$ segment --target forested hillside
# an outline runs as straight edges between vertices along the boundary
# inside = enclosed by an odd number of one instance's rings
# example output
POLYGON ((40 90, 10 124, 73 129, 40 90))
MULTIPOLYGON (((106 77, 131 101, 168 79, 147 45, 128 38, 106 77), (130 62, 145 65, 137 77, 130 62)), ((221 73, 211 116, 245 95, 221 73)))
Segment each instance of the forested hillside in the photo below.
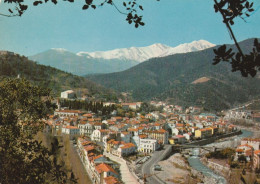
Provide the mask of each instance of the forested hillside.
MULTIPOLYGON (((155 58, 124 71, 110 74, 88 76, 89 79, 105 86, 122 92, 122 91, 131 93, 134 99, 139 100, 149 100, 153 99, 168 100, 174 103, 182 105, 196 105, 204 107, 207 110, 220 110, 228 108, 239 103, 243 103, 260 95, 260 82, 259 75, 254 78, 243 78, 239 72, 233 73, 229 64, 225 63, 222 63, 215 66, 212 64, 214 56, 213 48, 212 48, 201 51, 183 54, 177 54, 161 58, 155 58)), ((253 38, 240 43, 241 47, 246 51, 250 49, 253 44, 253 38)))
POLYGON ((109 100, 112 98, 116 100, 117 96, 116 93, 92 82, 85 78, 74 75, 48 66, 40 65, 32 61, 28 60, 28 58, 20 55, 8 52, 0 52, 0 77, 22 77, 27 79, 40 86, 46 87, 52 89, 52 95, 59 96, 61 91, 73 89, 77 92, 81 91, 82 96, 83 95, 91 96, 97 98, 103 98, 109 100))

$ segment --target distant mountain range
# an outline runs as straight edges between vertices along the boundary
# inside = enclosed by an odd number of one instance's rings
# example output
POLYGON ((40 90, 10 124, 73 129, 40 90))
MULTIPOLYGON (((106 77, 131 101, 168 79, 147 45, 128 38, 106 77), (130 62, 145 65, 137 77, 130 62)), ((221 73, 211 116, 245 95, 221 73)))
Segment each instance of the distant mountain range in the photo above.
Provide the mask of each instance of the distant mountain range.
POLYGON ((190 43, 188 43, 182 44, 176 47, 172 47, 162 44, 159 43, 155 44, 145 47, 133 47, 129 48, 117 49, 109 51, 86 52, 80 52, 76 55, 89 57, 90 56, 94 58, 107 59, 111 59, 130 60, 140 62, 142 62, 152 58, 158 57, 162 57, 175 54, 178 53, 185 53, 190 52, 207 49, 207 48, 214 47, 215 45, 207 41, 203 40, 198 40, 200 41, 194 41, 190 43))
POLYGON ((204 40, 200 40, 189 43, 182 44, 176 47, 172 47, 161 44, 155 44, 145 47, 133 47, 129 48, 117 49, 109 51, 85 52, 74 53, 67 50, 58 48, 52 49, 46 51, 29 57, 32 60, 44 65, 51 66, 64 71, 70 72, 77 75, 81 75, 103 73, 110 73, 122 71, 130 68, 146 60, 157 57, 162 57, 178 53, 184 53, 196 51, 216 46, 204 40))
MULTIPOLYGON (((230 65, 227 63, 221 63, 215 66, 212 64, 214 56, 213 47, 202 51, 171 55, 171 56, 153 58, 147 61, 141 63, 125 71, 109 74, 87 76, 87 78, 100 84, 108 88, 111 88, 121 92, 126 92, 132 96, 136 100, 150 100, 154 99, 163 100, 167 100, 173 103, 186 106, 195 105, 203 107, 207 110, 211 111, 215 110, 217 111, 229 108, 237 104, 243 103, 260 96, 260 78, 258 74, 255 78, 243 78, 239 72, 233 73, 232 74, 230 65)), ((253 44, 253 39, 249 39, 240 43, 240 45, 245 52, 251 51, 253 44)), ((230 47, 235 48, 232 44, 230 47)))

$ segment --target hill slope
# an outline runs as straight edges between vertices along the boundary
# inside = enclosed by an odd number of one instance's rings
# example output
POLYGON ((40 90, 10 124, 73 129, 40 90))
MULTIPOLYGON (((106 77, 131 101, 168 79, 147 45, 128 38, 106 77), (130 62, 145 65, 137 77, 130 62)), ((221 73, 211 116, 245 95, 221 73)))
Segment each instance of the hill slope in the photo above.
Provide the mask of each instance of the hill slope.
POLYGON ((80 56, 66 50, 62 49, 51 49, 44 52, 29 57, 29 60, 30 59, 39 63, 47 66, 51 66, 64 71, 72 73, 76 75, 81 75, 99 73, 109 73, 118 71, 122 71, 138 64, 138 62, 130 60, 126 60, 110 59, 110 60, 99 58, 94 58, 89 55, 80 56))
POLYGON ((112 98, 116 98, 116 94, 112 90, 108 90, 100 85, 96 84, 88 79, 70 74, 54 68, 48 66, 40 65, 34 62, 29 60, 25 57, 20 55, 8 52, 0 52, 0 77, 17 77, 18 75, 27 79, 38 85, 46 87, 52 89, 53 95, 59 96, 61 91, 72 89, 76 90, 81 92, 81 95, 93 96, 97 98, 101 98, 105 97, 112 98))
MULTIPOLYGON (((163 100, 170 100, 177 104, 184 105, 197 105, 202 106, 206 109, 211 110, 219 110, 228 108, 236 104, 245 102, 259 95, 260 93, 260 81, 259 76, 254 79, 250 78, 242 78, 240 73, 232 73, 229 64, 224 63, 214 66, 212 64, 212 60, 214 56, 213 49, 211 48, 202 51, 180 54, 159 58, 155 58, 140 64, 125 71, 116 73, 102 75, 88 76, 88 78, 109 88, 115 89, 119 91, 130 92, 135 100, 150 100, 155 98, 163 100), (211 79, 202 83, 191 83, 203 77, 211 79)), ((241 43, 242 48, 246 50, 250 49, 254 40, 250 39, 241 43)))

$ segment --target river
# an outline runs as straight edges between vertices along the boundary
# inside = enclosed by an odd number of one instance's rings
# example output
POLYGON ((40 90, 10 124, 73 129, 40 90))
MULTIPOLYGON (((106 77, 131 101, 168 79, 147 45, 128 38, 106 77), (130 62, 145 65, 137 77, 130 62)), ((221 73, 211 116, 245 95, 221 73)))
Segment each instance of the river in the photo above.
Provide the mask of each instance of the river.
MULTIPOLYGON (((227 183, 225 178, 221 176, 214 173, 211 169, 206 166, 200 161, 200 157, 198 157, 199 153, 199 149, 197 148, 196 148, 192 150, 192 156, 188 158, 188 161, 191 167, 202 173, 205 176, 212 178, 214 178, 217 184, 225 184, 227 183)), ((240 139, 244 137, 249 137, 253 135, 253 132, 246 130, 242 130, 242 134, 231 139, 233 140, 235 139, 237 143, 237 139, 240 139)))

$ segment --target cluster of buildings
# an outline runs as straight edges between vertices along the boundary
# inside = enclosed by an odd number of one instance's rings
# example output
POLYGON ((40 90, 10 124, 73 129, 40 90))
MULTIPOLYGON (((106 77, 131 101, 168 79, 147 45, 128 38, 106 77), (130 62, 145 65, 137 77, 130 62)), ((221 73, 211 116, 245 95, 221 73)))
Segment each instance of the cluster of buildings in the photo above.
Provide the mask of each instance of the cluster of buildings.
POLYGON ((260 139, 258 138, 243 138, 241 141, 241 145, 237 146, 236 150, 235 159, 237 161, 242 154, 246 159, 247 161, 252 163, 254 169, 260 169, 260 139))
MULTIPOLYGON (((202 113, 195 115, 191 113, 183 113, 184 109, 180 106, 168 105, 164 104, 163 108, 163 112, 155 111, 144 114, 137 113, 131 118, 128 117, 114 116, 108 119, 99 117, 97 114, 89 112, 84 112, 77 110, 56 110, 49 120, 48 123, 55 131, 72 136, 88 136, 92 141, 99 142, 103 146, 105 151, 121 156, 132 154, 135 152, 151 153, 166 144, 181 144, 195 140, 208 138, 213 136, 232 132, 237 130, 236 126, 230 124, 225 120, 218 117, 214 114, 206 113, 202 113)), ((115 104, 121 106, 121 108, 134 110, 140 108, 141 103, 137 102, 138 103, 127 103, 115 104)), ((199 112, 199 108, 193 107, 189 107, 189 112, 194 111, 199 112)))
POLYGON ((143 154, 150 154, 167 144, 181 144, 195 140, 202 139, 225 133, 236 131, 236 127, 227 123, 226 121, 218 117, 214 114, 198 113, 200 109, 191 107, 189 109, 189 113, 184 113, 186 110, 179 106, 163 104, 163 112, 155 111, 147 113, 138 113, 137 109, 142 105, 138 103, 126 103, 114 104, 125 110, 134 111, 134 116, 130 118, 126 116, 122 117, 112 113, 109 118, 100 117, 96 114, 91 112, 84 112, 77 110, 57 110, 50 117, 47 123, 49 128, 56 134, 65 134, 71 137, 78 137, 77 142, 79 150, 80 156, 93 182, 99 182, 108 183, 106 180, 119 182, 120 178, 120 173, 116 170, 117 166, 102 154, 109 153, 118 157, 125 157, 130 155, 143 154), (190 112, 197 112, 195 115, 190 112))
POLYGON ((119 166, 118 164, 112 161, 108 158, 102 154, 102 148, 94 142, 84 138, 78 138, 77 144, 79 153, 79 155, 86 170, 89 176, 93 183, 95 183, 100 184, 98 183, 107 184, 118 184, 123 182, 120 179, 120 175, 118 170, 119 166))
POLYGON ((251 111, 248 110, 244 110, 237 109, 233 110, 229 110, 226 114, 224 118, 227 119, 237 119, 235 120, 242 119, 250 119, 252 118, 252 114, 251 111))

